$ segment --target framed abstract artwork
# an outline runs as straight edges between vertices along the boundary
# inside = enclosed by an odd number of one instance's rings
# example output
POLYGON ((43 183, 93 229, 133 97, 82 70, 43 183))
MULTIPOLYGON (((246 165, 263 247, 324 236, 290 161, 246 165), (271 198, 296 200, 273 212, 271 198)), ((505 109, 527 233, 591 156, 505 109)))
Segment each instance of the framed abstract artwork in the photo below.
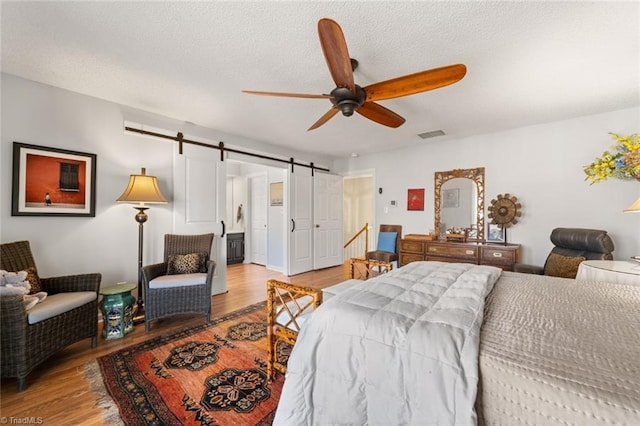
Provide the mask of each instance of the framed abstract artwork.
POLYGON ((95 217, 96 193, 96 164, 97 156, 93 154, 14 142, 13 147, 12 206, 12 216, 78 216, 95 217))
POLYGON ((407 199, 408 201, 407 206, 407 210, 412 211, 424 211, 424 204, 425 188, 419 189, 408 189, 408 195, 407 199))

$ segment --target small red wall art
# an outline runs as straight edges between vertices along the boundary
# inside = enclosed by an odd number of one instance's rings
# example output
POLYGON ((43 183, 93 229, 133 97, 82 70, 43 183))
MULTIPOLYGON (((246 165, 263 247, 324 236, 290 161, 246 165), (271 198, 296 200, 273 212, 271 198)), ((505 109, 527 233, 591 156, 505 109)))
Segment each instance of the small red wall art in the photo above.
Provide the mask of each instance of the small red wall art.
POLYGON ((408 189, 408 199, 407 210, 412 211, 424 211, 424 202, 425 188, 419 189, 408 189))

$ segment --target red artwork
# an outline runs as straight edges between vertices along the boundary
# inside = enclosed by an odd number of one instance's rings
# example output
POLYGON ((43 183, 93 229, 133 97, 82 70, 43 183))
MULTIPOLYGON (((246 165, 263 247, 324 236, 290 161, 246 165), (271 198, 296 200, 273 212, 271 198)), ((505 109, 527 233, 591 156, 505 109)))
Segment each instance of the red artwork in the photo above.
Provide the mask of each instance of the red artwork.
POLYGON ((407 209, 410 211, 424 211, 424 201, 425 189, 424 188, 420 189, 408 189, 408 200, 407 209))

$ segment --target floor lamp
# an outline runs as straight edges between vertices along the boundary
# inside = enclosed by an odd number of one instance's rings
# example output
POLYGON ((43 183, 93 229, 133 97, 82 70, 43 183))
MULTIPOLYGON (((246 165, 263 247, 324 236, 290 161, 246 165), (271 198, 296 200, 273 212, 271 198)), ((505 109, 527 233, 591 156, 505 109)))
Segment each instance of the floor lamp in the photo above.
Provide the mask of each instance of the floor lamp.
POLYGON ((133 322, 139 322, 144 320, 144 306, 142 281, 143 243, 143 225, 147 221, 148 217, 145 211, 149 208, 144 204, 166 204, 168 201, 161 192, 158 185, 156 176, 146 176, 146 169, 142 167, 140 175, 131 174, 126 188, 120 197, 115 201, 126 203, 139 204, 133 208, 139 210, 134 219, 139 223, 138 238, 138 290, 137 313, 133 322))

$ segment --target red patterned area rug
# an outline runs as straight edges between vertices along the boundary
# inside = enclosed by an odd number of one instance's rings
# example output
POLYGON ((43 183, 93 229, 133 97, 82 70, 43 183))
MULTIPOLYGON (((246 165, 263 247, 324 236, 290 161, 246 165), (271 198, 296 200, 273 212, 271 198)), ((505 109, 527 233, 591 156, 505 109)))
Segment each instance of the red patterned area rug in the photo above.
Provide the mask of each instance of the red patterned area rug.
MULTIPOLYGON (((280 374, 273 383, 268 383, 266 373, 267 350, 266 303, 262 302, 213 320, 210 324, 187 329, 168 336, 160 336, 102 357, 97 360, 107 389, 118 408, 122 421, 128 425, 271 425, 279 399, 284 379, 280 374)), ((280 348, 282 357, 288 355, 286 348, 280 348)))

